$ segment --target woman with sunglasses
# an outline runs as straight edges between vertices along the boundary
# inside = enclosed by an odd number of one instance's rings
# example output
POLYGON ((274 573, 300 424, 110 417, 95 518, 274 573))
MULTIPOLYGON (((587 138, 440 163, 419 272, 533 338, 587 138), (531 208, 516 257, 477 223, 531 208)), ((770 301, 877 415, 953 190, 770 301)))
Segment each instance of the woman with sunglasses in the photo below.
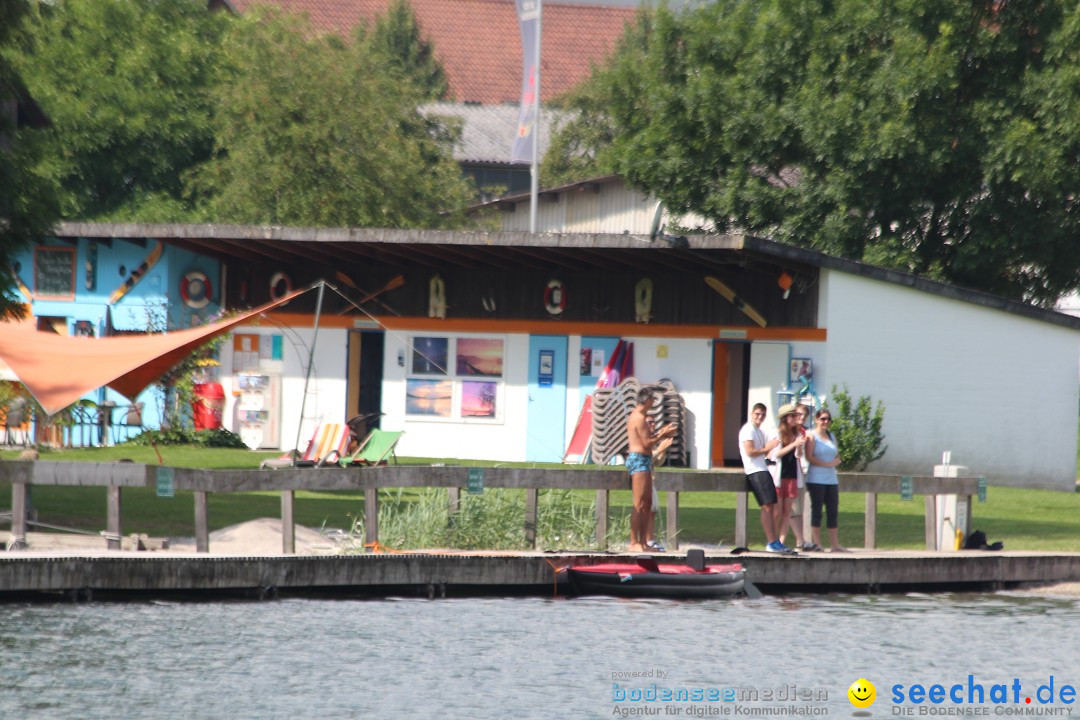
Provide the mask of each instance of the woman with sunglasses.
POLYGON ((836 439, 830 430, 831 420, 831 412, 827 409, 820 409, 815 416, 815 429, 808 434, 806 452, 810 465, 806 480, 806 485, 810 498, 812 543, 806 550, 821 551, 821 527, 822 505, 825 506, 828 533, 832 552, 849 552, 838 541, 838 480, 836 468, 841 462, 836 439))

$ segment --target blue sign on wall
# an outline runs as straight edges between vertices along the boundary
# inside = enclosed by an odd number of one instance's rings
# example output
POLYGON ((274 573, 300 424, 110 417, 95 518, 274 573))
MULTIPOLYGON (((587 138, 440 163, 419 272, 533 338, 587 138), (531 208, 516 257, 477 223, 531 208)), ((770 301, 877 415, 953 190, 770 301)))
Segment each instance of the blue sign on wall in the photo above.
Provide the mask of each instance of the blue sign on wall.
POLYGON ((538 386, 552 386, 554 378, 554 370, 555 363, 553 350, 545 349, 539 351, 538 382, 538 386))

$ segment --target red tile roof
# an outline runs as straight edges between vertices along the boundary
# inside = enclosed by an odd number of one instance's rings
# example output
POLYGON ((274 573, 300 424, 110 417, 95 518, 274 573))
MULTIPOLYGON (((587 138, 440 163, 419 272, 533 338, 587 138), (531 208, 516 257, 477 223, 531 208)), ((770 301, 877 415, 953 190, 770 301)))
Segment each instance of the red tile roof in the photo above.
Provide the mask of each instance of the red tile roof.
MULTIPOLYGON (((513 0, 410 0, 423 34, 431 40, 448 76, 453 98, 459 102, 473 101, 488 104, 519 101, 522 67, 520 34, 513 0)), ((543 5, 542 30, 541 86, 542 100, 547 101, 573 87, 588 76, 591 63, 599 63, 611 52, 625 25, 633 22, 634 8, 547 3, 543 5)), ((363 21, 373 26, 375 18, 385 13, 391 0, 232 0, 232 5, 241 12, 255 4, 271 4, 293 13, 306 14, 317 29, 346 33, 363 21)))

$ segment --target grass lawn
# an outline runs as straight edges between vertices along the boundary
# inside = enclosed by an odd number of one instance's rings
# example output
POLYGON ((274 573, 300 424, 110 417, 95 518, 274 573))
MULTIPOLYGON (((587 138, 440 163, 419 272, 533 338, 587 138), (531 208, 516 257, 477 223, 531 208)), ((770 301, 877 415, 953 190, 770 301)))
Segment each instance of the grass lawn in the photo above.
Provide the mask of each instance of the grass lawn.
MULTIPOLYGON (((984 530, 990 543, 1001 539, 1007 549, 1080 552, 1080 494, 998 487, 990 487, 986 504, 974 504, 974 529, 984 530)), ((178 492, 174 498, 157 498, 153 489, 136 488, 123 491, 123 532, 165 536, 192 536, 194 532, 194 504, 191 492, 178 492)), ((105 527, 106 499, 104 488, 33 486, 31 501, 42 522, 97 532, 105 527)), ((680 539, 691 542, 734 544, 735 496, 730 493, 684 493, 680 495, 680 539)), ((898 496, 880 495, 878 501, 878 547, 894 549, 921 549, 924 544, 923 498, 904 502, 898 496)), ((331 527, 348 529, 364 506, 362 493, 299 491, 294 510, 296 522, 311 528, 331 527)), ((280 517, 280 494, 272 492, 213 494, 208 497, 210 529, 214 530, 262 517, 280 517)), ((167 466, 216 468, 255 468, 265 457, 275 457, 281 453, 165 445, 159 449, 167 466)), ((139 463, 156 464, 158 459, 151 447, 124 446, 41 452, 41 460, 104 462, 126 459, 139 463)), ((863 494, 840 494, 840 540, 846 545, 859 548, 863 543, 863 494)), ((611 515, 630 514, 630 491, 615 491, 610 495, 611 515)), ((749 521, 749 545, 761 547, 764 539, 752 500, 749 521)), ((429 465, 434 462, 490 466, 497 463, 421 458, 401 458, 400 463, 429 465)), ((10 486, 0 486, 0 507, 10 508, 10 486)), ((593 502, 594 491, 576 491, 583 505, 593 502)), ((19 451, 0 451, 0 459, 16 459, 19 451)), ((406 499, 421 491, 404 492, 406 499)), ((498 463, 502 466, 531 464, 498 463)), ((554 463, 551 468, 567 468, 554 463)))

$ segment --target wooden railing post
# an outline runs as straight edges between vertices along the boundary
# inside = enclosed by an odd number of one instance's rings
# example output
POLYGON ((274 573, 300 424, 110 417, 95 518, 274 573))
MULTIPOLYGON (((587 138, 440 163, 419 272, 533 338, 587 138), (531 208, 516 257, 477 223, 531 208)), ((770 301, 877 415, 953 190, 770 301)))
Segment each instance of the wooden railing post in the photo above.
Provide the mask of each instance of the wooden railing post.
POLYGON ((195 527, 196 543, 196 552, 205 553, 209 552, 208 508, 207 498, 208 493, 204 491, 194 491, 194 498, 195 527))
POLYGON ((372 487, 365 490, 365 544, 378 544, 378 505, 377 488, 372 487))
POLYGON ((679 492, 669 491, 666 494, 667 505, 666 512, 666 527, 668 548, 672 550, 677 550, 679 546, 678 541, 679 492))
POLYGON ((460 495, 461 489, 458 487, 450 487, 448 490, 448 513, 452 515, 456 514, 460 508, 460 495))
POLYGON ((747 547, 747 542, 748 499, 748 493, 744 490, 736 492, 735 544, 737 547, 747 547))
POLYGON ((526 543, 531 549, 536 549, 538 492, 538 488, 526 488, 525 517, 525 527, 524 525, 526 543))
POLYGON ((9 544, 8 550, 23 549, 27 547, 26 537, 27 531, 27 496, 28 486, 24 483, 13 483, 12 488, 12 521, 11 530, 12 538, 9 544))
POLYGON ((110 485, 107 489, 107 525, 106 532, 107 550, 120 550, 122 546, 121 513, 121 486, 110 485))
POLYGON ((927 550, 937 550, 937 509, 936 496, 928 493, 925 497, 925 541, 927 550))
POLYGON ((291 490, 283 490, 281 493, 281 511, 282 537, 283 545, 282 550, 284 554, 295 554, 295 535, 294 512, 295 491, 291 490))
POLYGON ((596 503, 595 507, 596 521, 596 545, 599 550, 607 550, 607 544, 608 523, 609 511, 609 492, 605 489, 600 489, 596 491, 596 503))
POLYGON ((864 546, 867 550, 876 548, 877 493, 869 492, 865 494, 864 536, 864 546))
POLYGON ((964 539, 966 542, 966 536, 973 532, 973 496, 969 495, 962 496, 966 502, 966 506, 964 531, 966 534, 964 539))

